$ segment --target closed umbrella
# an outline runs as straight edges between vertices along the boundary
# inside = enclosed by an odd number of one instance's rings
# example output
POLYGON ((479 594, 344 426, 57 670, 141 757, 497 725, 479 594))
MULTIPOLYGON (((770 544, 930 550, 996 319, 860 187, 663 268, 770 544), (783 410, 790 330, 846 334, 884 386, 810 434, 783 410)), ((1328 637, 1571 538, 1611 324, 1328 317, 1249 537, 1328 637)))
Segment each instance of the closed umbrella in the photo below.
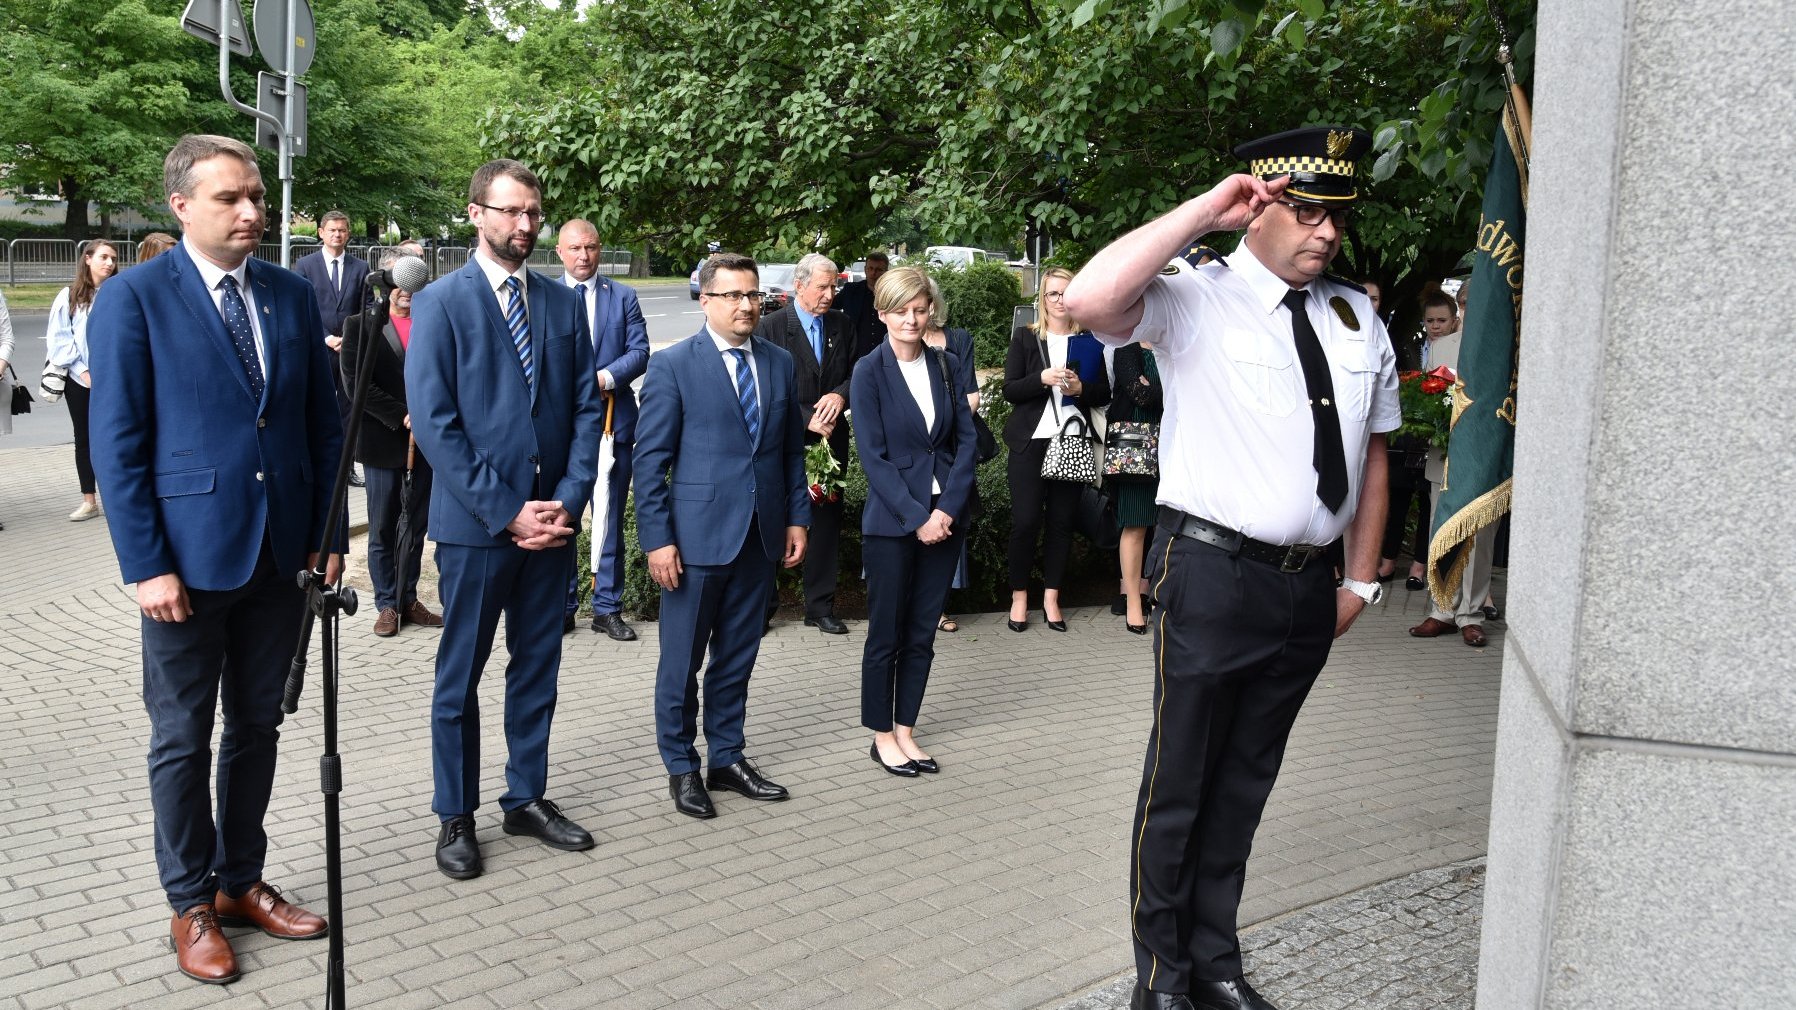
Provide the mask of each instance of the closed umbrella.
POLYGON ((606 402, 603 430, 597 464, 597 476, 593 498, 591 534, 590 569, 593 574, 593 588, 596 593, 597 579, 609 524, 608 520, 609 502, 608 480, 609 474, 615 463, 615 442, 613 429, 614 393, 607 391, 603 394, 606 402))
POLYGON ((413 535, 411 518, 413 507, 413 475, 415 462, 416 442, 408 432, 408 444, 405 469, 400 490, 400 509, 395 530, 397 568, 396 575, 401 591, 408 585, 411 574, 406 569, 411 553, 413 535))

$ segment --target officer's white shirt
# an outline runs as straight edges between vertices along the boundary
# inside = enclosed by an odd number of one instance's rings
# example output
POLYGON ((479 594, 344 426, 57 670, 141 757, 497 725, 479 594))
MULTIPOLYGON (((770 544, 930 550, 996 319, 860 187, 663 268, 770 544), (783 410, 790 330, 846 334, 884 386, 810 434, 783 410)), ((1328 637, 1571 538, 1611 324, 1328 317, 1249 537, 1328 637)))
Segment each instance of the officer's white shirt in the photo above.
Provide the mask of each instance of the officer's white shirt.
POLYGON ((1339 514, 1329 512, 1316 496, 1317 474, 1312 461, 1315 428, 1293 338, 1290 313, 1281 303, 1290 287, 1259 262, 1243 243, 1227 260, 1196 269, 1177 259, 1174 273, 1157 276, 1144 292, 1142 319, 1128 337, 1098 335, 1108 345, 1142 341, 1154 346, 1165 395, 1160 444, 1159 502, 1274 544, 1327 544, 1345 533, 1357 505, 1369 437, 1401 426, 1395 358, 1387 333, 1364 293, 1324 277, 1307 284, 1306 311, 1330 362, 1349 480, 1348 494, 1339 514), (1353 330, 1331 303, 1339 298, 1359 325, 1353 330))

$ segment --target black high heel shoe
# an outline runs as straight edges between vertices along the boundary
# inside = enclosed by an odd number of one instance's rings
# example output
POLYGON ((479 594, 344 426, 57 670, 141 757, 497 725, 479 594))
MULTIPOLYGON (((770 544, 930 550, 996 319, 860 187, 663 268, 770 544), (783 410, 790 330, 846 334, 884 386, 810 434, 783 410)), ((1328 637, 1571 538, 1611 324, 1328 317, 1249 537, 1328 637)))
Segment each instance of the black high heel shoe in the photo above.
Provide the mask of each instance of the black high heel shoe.
POLYGON ((1067 625, 1064 619, 1057 621, 1048 619, 1045 607, 1042 610, 1044 621, 1051 630, 1058 632, 1067 632, 1067 625))
POLYGON ((1146 635, 1149 630, 1149 626, 1145 623, 1141 625, 1127 624, 1126 627, 1130 633, 1138 635, 1146 635))
POLYGON ((1425 580, 1412 576, 1406 578, 1405 586, 1408 591, 1413 592, 1421 591, 1426 589, 1426 585, 1425 580))
POLYGON ((895 776, 912 778, 920 776, 921 770, 917 762, 907 761, 899 765, 887 765, 878 753, 877 742, 870 744, 870 755, 873 761, 878 764, 887 772, 895 776))
POLYGON ((1023 620, 1007 619, 1007 625, 1011 631, 1019 633, 1025 632, 1029 628, 1029 623, 1027 619, 1027 611, 1025 611, 1025 617, 1023 620))

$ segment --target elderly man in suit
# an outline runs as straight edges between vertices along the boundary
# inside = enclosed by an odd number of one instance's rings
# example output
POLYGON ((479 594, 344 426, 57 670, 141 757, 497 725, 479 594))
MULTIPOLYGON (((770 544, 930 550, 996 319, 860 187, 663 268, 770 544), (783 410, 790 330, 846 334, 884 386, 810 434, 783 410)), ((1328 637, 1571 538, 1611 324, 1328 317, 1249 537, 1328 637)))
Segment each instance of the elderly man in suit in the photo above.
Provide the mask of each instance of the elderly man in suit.
POLYGON ((585 313, 571 289, 525 267, 542 222, 541 183, 519 162, 501 158, 479 167, 470 182, 468 214, 479 235, 479 247, 465 267, 434 282, 415 297, 405 377, 416 439, 435 470, 429 524, 437 549, 445 627, 437 657, 432 729, 435 794, 432 806, 442 822, 435 856, 439 870, 454 879, 471 879, 484 871, 472 814, 479 803, 479 717, 476 689, 503 615, 510 659, 505 671, 506 791, 500 798, 505 832, 535 836, 551 847, 571 851, 590 849, 594 838, 545 797, 550 727, 557 695, 563 597, 574 566, 573 539, 594 485, 602 412, 585 313))
MULTIPOLYGON (((351 397, 341 378, 339 357, 345 321, 359 314, 365 302, 364 285, 369 272, 368 264, 358 257, 347 255, 346 250, 350 229, 348 216, 339 210, 325 212, 319 223, 318 235, 322 248, 299 259, 292 268, 312 284, 325 335, 324 342, 330 353, 330 360, 336 380, 336 390, 341 426, 347 431, 351 397)), ((362 477, 352 474, 352 485, 361 487, 362 477)))
MULTIPOLYGON (((849 407, 850 384, 855 360, 854 331, 847 316, 830 308, 835 295, 836 265, 827 257, 814 253, 801 257, 794 270, 794 298, 790 304, 762 318, 755 335, 786 350, 794 362, 797 409, 806 426, 804 440, 806 447, 826 439, 837 462, 847 463, 850 437, 848 424, 840 423, 849 407)), ((805 601, 804 624, 831 635, 845 635, 849 629, 832 611, 837 580, 839 535, 842 518, 842 502, 812 502, 811 521, 802 573, 805 601)), ((777 604, 769 599, 769 616, 777 604)))
MULTIPOLYGON (((410 292, 396 286, 388 296, 388 319, 377 331, 369 314, 359 313, 346 319, 340 355, 345 385, 353 392, 364 361, 371 372, 355 454, 365 467, 368 526, 367 566, 375 590, 376 614, 372 630, 377 637, 397 636, 403 622, 422 627, 442 627, 443 621, 417 595, 433 474, 427 459, 412 446, 404 373, 406 351, 411 337, 410 292), (401 513, 409 512, 410 541, 402 545, 396 541, 401 513), (407 469, 411 472, 410 502, 403 501, 407 469)), ((395 249, 384 256, 379 268, 389 270, 406 254, 395 249)))
MULTIPOLYGON (((556 251, 565 268, 563 282, 574 291, 586 311, 593 342, 598 385, 609 402, 612 416, 614 462, 605 478, 608 503, 605 528, 592 531, 601 544, 599 562, 593 569, 592 629, 620 642, 636 641, 638 636, 621 615, 623 515, 632 473, 632 448, 638 412, 633 383, 645 373, 650 353, 645 321, 634 289, 597 273, 601 248, 596 228, 588 221, 576 218, 565 223, 559 232, 556 251)), ((563 628, 564 633, 573 631, 579 586, 570 579, 563 628)))
MULTIPOLYGON (((143 695, 150 722, 149 772, 157 870, 174 915, 171 932, 179 970, 202 983, 227 983, 239 977, 238 965, 220 924, 249 924, 282 939, 313 939, 329 932, 323 919, 289 903, 262 876, 268 840, 262 824, 274 778, 283 689, 305 604, 294 575, 317 563, 342 441, 322 328, 309 288, 292 272, 250 258, 264 230, 264 187, 253 150, 229 137, 184 136, 164 160, 164 193, 185 234, 178 248, 105 284, 93 307, 93 370, 99 377, 92 404, 93 460, 107 494, 109 528, 124 580, 135 585, 141 620, 143 695), (216 708, 223 711, 213 811, 211 743, 216 708)), ((341 563, 335 552, 326 559, 326 574, 335 582, 341 563)))
POLYGON ((652 357, 646 378, 636 451, 644 481, 635 487, 639 538, 651 576, 663 590, 655 704, 657 737, 676 811, 701 819, 716 816, 708 789, 728 789, 757 800, 785 800, 788 790, 765 778, 744 754, 747 684, 759 650, 763 614, 778 564, 795 568, 804 558, 810 512, 803 465, 804 414, 796 407, 792 355, 754 334, 761 300, 756 262, 746 256, 720 252, 707 260, 699 272, 705 329, 652 357), (695 741, 699 704, 697 672, 709 646, 710 659, 704 676, 704 723, 711 770, 702 783, 695 741))

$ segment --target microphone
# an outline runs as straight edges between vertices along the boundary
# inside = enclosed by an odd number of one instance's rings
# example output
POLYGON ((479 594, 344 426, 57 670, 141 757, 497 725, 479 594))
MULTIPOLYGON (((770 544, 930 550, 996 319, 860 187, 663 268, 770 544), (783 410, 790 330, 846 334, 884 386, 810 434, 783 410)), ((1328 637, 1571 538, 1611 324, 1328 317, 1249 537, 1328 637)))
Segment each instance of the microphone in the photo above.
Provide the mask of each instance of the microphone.
POLYGON ((423 289, 429 283, 429 268, 421 258, 414 256, 406 256, 399 259, 391 268, 370 271, 366 283, 383 288, 398 288, 414 294, 423 289))

